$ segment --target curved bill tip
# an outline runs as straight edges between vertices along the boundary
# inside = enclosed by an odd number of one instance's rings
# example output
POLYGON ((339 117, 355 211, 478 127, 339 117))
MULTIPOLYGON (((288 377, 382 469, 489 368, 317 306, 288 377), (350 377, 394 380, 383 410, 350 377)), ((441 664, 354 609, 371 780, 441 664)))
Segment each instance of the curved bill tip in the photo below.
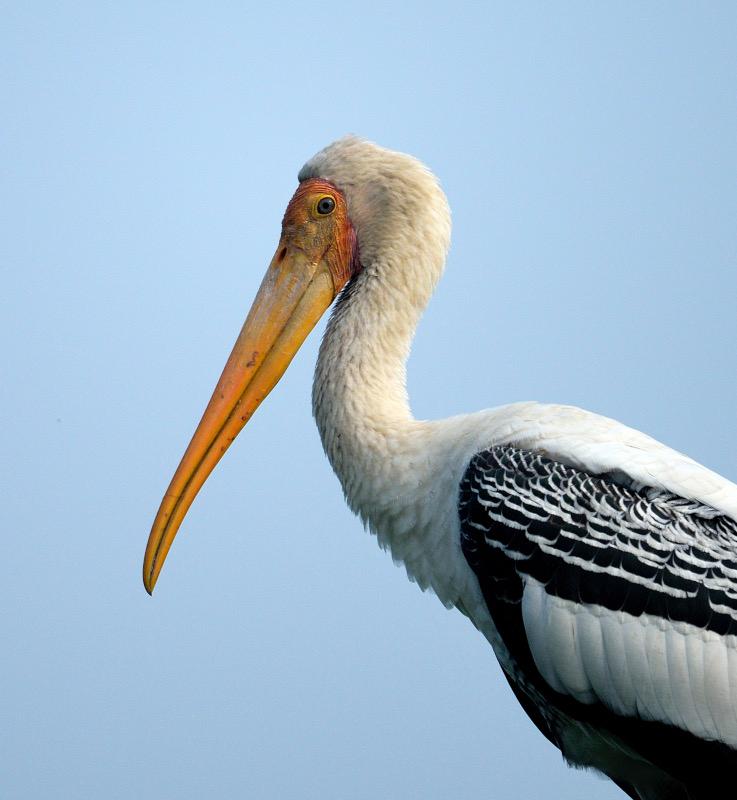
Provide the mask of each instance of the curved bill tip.
POLYGON ((301 344, 335 297, 336 291, 328 264, 324 261, 315 263, 296 247, 290 251, 281 242, 200 423, 163 498, 148 540, 143 567, 143 581, 146 591, 151 595, 175 536, 193 500, 217 463, 260 404, 282 376, 301 344))

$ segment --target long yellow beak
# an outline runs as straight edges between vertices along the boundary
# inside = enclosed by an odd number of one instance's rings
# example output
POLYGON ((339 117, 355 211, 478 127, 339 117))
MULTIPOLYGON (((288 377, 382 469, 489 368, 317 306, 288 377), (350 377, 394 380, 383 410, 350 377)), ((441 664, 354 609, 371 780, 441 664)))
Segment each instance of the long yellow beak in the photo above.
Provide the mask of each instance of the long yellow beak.
POLYGON ((192 502, 214 467, 257 408, 279 380, 308 334, 331 303, 340 288, 335 286, 328 261, 324 255, 319 260, 311 259, 304 250, 290 243, 290 239, 283 236, 210 401, 161 503, 148 540, 143 567, 143 583, 151 595, 175 536, 192 502))

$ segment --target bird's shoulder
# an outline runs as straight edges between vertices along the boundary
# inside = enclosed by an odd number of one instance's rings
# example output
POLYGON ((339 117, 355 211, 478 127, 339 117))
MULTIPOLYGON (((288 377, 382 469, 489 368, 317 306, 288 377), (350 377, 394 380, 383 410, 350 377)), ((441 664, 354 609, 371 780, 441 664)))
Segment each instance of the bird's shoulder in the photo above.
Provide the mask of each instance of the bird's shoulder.
POLYGON ((667 491, 680 497, 707 505, 737 521, 737 484, 646 434, 608 417, 568 405, 525 402, 499 407, 482 413, 479 428, 482 432, 476 451, 499 445, 509 445, 538 453, 589 475, 603 476, 636 489, 645 487, 667 491))

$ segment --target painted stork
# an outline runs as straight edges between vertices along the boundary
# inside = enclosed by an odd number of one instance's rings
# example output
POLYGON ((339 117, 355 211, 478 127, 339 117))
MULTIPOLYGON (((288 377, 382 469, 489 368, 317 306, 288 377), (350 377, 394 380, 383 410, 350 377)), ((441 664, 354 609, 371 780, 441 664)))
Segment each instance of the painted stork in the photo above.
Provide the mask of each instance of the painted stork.
POLYGON ((732 794, 726 787, 737 773, 737 486, 683 455, 618 422, 573 407, 524 402, 438 421, 414 420, 406 398, 405 365, 415 328, 443 270, 451 229, 448 203, 434 175, 414 158, 347 136, 316 154, 299 172, 299 185, 286 210, 279 244, 207 409, 163 499, 148 542, 143 571, 145 588, 152 592, 169 549, 188 508, 212 469, 280 377, 310 330, 338 295, 320 350, 313 387, 313 409, 323 446, 351 507, 421 587, 432 589, 446 606, 459 608, 487 638, 523 710, 570 763, 602 771, 632 798, 643 800, 707 800, 732 794))

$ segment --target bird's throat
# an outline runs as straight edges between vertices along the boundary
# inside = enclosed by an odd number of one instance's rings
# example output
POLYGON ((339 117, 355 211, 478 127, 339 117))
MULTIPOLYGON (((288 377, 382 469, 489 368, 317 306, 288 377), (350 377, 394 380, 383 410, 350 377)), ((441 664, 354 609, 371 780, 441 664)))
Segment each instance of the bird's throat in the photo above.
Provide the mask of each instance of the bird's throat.
POLYGON ((332 313, 320 350, 313 387, 313 411, 325 451, 342 484, 349 503, 354 510, 360 511, 360 497, 370 485, 380 485, 391 479, 393 452, 402 452, 400 445, 417 426, 409 406, 406 385, 406 365, 411 343, 421 311, 408 303, 391 302, 392 294, 366 269, 344 292, 332 313))

